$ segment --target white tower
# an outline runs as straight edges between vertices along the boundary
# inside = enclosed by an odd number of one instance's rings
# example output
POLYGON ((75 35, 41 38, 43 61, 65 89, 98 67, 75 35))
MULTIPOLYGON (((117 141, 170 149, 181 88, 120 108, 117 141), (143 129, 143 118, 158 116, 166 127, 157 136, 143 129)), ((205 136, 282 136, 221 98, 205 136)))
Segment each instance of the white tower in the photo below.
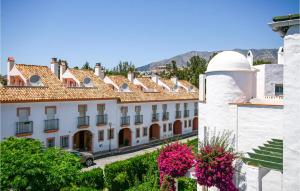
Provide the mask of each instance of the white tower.
POLYGON ((283 47, 280 47, 278 50, 278 64, 284 64, 284 54, 283 56, 284 51, 283 47))
POLYGON ((247 59, 250 65, 253 66, 253 54, 251 50, 249 50, 247 54, 247 59))
MULTIPOLYGON (((206 73, 206 98, 204 102, 199 105, 200 110, 199 111, 199 120, 203 122, 199 124, 199 129, 202 130, 207 129, 210 131, 215 130, 218 132, 224 130, 228 130, 236 132, 236 112, 232 110, 230 103, 240 103, 249 101, 254 95, 255 84, 254 86, 253 81, 255 72, 251 70, 251 67, 246 57, 239 53, 232 51, 225 51, 216 55, 209 63, 206 73)), ((204 132, 199 130, 199 140, 204 139, 204 132)))

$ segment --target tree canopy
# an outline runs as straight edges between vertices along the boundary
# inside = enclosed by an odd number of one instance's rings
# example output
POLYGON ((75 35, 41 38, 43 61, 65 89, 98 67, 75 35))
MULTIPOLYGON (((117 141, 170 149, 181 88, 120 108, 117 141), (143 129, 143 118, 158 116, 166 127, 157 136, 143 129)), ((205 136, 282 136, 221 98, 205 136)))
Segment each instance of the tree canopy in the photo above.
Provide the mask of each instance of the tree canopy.
POLYGON ((47 149, 43 147, 42 143, 38 140, 22 138, 14 138, 12 137, 5 140, 0 143, 1 155, 0 157, 1 171, 0 179, 1 183, 0 190, 57 190, 76 182, 80 174, 81 165, 77 157, 67 152, 57 148, 51 148, 47 149))
POLYGON ((118 65, 111 70, 107 70, 106 73, 108 75, 122 75, 126 77, 127 77, 128 72, 133 72, 137 69, 135 69, 135 65, 130 62, 126 61, 120 61, 118 65))
POLYGON ((161 77, 170 78, 175 76, 180 80, 186 80, 188 81, 197 87, 198 87, 199 83, 199 74, 205 73, 207 67, 207 63, 205 59, 199 56, 192 56, 187 63, 187 67, 183 68, 178 68, 176 62, 177 61, 172 60, 171 63, 167 64, 166 66, 166 70, 162 72, 159 74, 161 77))

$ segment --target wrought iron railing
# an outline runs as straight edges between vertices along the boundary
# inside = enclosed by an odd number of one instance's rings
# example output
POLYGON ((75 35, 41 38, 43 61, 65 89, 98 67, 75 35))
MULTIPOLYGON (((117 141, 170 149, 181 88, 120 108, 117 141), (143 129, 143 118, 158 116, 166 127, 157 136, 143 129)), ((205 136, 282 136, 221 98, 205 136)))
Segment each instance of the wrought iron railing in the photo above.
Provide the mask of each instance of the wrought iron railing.
POLYGON ((58 130, 59 128, 59 119, 46 119, 48 120, 44 120, 45 124, 44 131, 58 130))
POLYGON ((130 116, 122 116, 121 119, 121 126, 130 125, 130 116))
POLYGON ((85 127, 89 126, 89 116, 81 116, 83 117, 78 117, 78 128, 85 127))
POLYGON ((16 122, 16 135, 20 134, 33 133, 33 121, 27 121, 23 122, 16 122))
POLYGON ((97 122, 96 120, 96 125, 106 125, 107 123, 107 117, 108 119, 107 114, 102 114, 104 115, 97 115, 96 118, 97 122))
POLYGON ((143 122, 143 115, 135 115, 135 124, 142 124, 143 122))

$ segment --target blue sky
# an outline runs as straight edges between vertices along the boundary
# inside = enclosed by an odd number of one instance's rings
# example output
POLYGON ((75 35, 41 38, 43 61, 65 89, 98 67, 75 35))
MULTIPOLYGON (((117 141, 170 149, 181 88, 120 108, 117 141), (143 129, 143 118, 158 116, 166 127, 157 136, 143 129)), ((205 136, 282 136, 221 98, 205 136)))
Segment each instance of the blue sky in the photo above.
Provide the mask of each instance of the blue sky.
POLYGON ((8 56, 14 56, 17 63, 48 65, 52 57, 66 59, 71 66, 80 66, 87 61, 93 66, 96 62, 100 62, 109 69, 118 64, 120 60, 132 61, 136 66, 140 66, 192 50, 223 50, 237 48, 276 48, 282 45, 282 39, 267 26, 273 16, 299 12, 299 0, 293 0, 188 0, 64 0, 1 0, 1 73, 6 73, 6 61, 8 56))

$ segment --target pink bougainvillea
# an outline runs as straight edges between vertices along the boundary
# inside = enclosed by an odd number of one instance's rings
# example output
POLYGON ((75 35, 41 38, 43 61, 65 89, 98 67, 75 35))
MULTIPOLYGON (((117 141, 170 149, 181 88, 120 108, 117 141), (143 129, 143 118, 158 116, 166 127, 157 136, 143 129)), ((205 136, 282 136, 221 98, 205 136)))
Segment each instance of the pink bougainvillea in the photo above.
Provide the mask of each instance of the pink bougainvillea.
POLYGON ((170 176, 173 181, 171 187, 173 188, 170 190, 175 190, 174 182, 174 178, 177 178, 185 175, 190 168, 194 165, 195 159, 195 158, 192 152, 191 148, 184 144, 181 144, 177 142, 175 143, 167 146, 162 149, 158 158, 158 165, 160 172, 160 183, 162 184, 163 181, 165 176, 170 176))
POLYGON ((197 162, 195 166, 195 173, 197 178, 197 182, 201 185, 209 187, 214 186, 220 189, 220 191, 236 191, 238 190, 232 182, 233 178, 234 169, 232 165, 233 161, 235 157, 234 153, 224 150, 224 148, 215 146, 213 147, 208 145, 200 149, 197 159, 196 158, 197 162))

